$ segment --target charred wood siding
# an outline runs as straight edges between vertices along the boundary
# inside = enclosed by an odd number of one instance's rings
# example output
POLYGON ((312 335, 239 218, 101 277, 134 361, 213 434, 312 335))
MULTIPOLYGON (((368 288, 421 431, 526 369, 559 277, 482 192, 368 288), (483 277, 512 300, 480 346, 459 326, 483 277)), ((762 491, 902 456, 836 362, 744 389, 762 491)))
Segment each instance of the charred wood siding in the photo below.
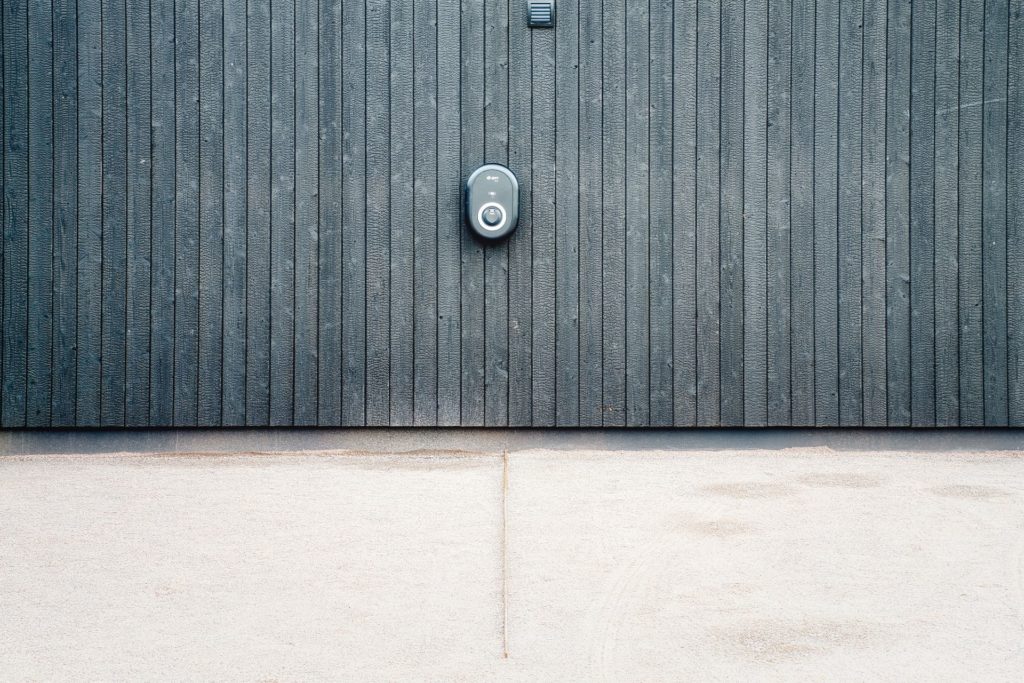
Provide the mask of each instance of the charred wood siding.
POLYGON ((192 425, 881 426, 1024 425, 1024 4, 1002 0, 818 0, 562 0, 554 30, 528 28, 526 0, 4 0, 2 16, 2 242, 0 246, 0 420, 4 427, 192 425), (461 227, 462 178, 484 162, 506 163, 518 174, 523 190, 519 231, 505 244, 483 246, 461 227))

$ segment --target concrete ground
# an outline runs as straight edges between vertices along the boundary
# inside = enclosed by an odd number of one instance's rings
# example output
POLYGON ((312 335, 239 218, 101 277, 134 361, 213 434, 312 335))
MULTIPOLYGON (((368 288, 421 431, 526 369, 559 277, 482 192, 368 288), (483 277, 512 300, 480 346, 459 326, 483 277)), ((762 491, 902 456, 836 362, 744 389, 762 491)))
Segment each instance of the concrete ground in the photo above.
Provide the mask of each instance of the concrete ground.
POLYGON ((848 452, 805 448, 767 451, 576 451, 450 452, 221 455, 0 455, 0 680, 608 680, 935 680, 1020 681, 1024 675, 1024 452, 848 452))

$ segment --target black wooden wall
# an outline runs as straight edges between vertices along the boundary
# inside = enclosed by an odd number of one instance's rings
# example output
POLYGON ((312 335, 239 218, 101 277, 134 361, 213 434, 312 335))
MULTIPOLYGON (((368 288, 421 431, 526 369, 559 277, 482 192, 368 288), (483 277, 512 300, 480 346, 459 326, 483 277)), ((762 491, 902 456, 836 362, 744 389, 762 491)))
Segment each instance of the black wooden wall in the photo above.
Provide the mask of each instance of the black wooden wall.
POLYGON ((729 0, 560 0, 556 30, 528 30, 523 0, 2 0, 2 426, 189 425, 1024 425, 1024 4, 1015 0, 729 0), (484 247, 469 237, 459 218, 461 182, 483 162, 507 163, 523 187, 521 228, 505 245, 484 247))

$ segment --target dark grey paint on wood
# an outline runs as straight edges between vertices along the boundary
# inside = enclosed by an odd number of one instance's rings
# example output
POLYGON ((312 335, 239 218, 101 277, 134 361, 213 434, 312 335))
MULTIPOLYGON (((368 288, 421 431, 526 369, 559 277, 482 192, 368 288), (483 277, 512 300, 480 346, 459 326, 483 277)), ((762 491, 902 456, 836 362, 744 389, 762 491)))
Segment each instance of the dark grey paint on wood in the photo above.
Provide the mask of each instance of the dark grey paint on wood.
POLYGON ((52 294, 54 288, 52 264, 53 235, 52 222, 53 200, 53 143, 52 108, 53 98, 52 11, 48 3, 28 2, 29 103, 28 107, 29 173, 28 196, 28 255, 27 397, 26 426, 47 426, 51 420, 51 394, 52 294))
POLYGON ((272 56, 270 48, 271 16, 269 2, 249 3, 247 19, 247 153, 246 294, 246 405, 245 424, 250 425, 269 425, 270 369, 270 257, 271 111, 270 107, 271 87, 270 67, 272 56))
POLYGON ((1009 282, 1007 278, 1007 146, 1021 142, 1007 139, 1007 114, 1008 0, 985 0, 982 120, 982 201, 983 269, 983 350, 985 413, 985 424, 1007 425, 1009 410, 1008 402, 1007 343, 1008 326, 1007 311, 1008 288, 1021 286, 1020 282, 1009 282))
POLYGON ((744 3, 726 1, 721 6, 720 146, 719 188, 720 328, 720 386, 721 424, 728 426, 742 426, 744 417, 744 364, 743 243, 745 234, 744 215, 744 154, 745 141, 744 118, 744 3))
MULTIPOLYGON (((54 73, 54 193, 53 238, 54 300, 52 362, 52 425, 57 426, 73 426, 76 420, 77 249, 78 245, 77 210, 77 33, 76 4, 74 0, 57 0, 53 6, 54 73)), ((144 288, 147 297, 150 289, 147 281, 144 288)), ((148 366, 142 370, 148 378, 148 366)))
POLYGON ((787 0, 769 2, 768 30, 767 137, 767 253, 766 257, 767 281, 767 423, 772 426, 789 425, 791 417, 791 328, 791 150, 792 1, 787 0))
MULTIPOLYGON (((175 27, 175 137, 176 153, 174 248, 174 394, 173 423, 178 426, 194 426, 197 422, 198 398, 198 369, 199 275, 198 271, 200 143, 198 13, 198 0, 176 0, 174 17, 175 27)), ((104 140, 108 128, 114 128, 113 122, 108 120, 104 109, 104 140)), ((104 271, 106 271, 106 251, 104 251, 104 271)))
POLYGON ((887 393, 888 427, 909 426, 911 415, 910 337, 911 331, 910 300, 910 181, 910 154, 911 0, 894 0, 888 3, 886 134, 886 217, 887 339, 887 393))
MULTIPOLYGON (((102 358, 100 419, 103 426, 125 426, 126 370, 127 215, 127 186, 128 162, 126 154, 127 91, 126 36, 126 7, 124 1, 104 0, 101 5, 102 19, 102 114, 104 122, 102 138, 102 179, 101 354, 102 358)), ((190 109, 178 109, 183 128, 198 132, 199 126, 197 106, 190 109)), ((184 53, 192 66, 196 66, 195 51, 197 39, 194 31, 189 40, 184 41, 184 53)), ((196 243, 194 220, 185 241, 196 243)), ((187 271, 196 276, 195 264, 188 263, 178 271, 187 271)), ((186 339, 194 343, 197 324, 193 319, 191 336, 186 339)), ((192 208, 198 211, 198 197, 191 191, 192 208)), ((192 418, 190 424, 194 424, 195 405, 193 381, 192 418)), ((183 15, 193 19, 197 5, 183 15)), ((198 93, 191 90, 195 104, 198 100, 198 93)), ((195 360, 192 348, 192 365, 195 360)))
POLYGON ((935 283, 934 287, 935 343, 935 422, 941 426, 956 426, 959 422, 958 336, 957 331, 959 311, 958 296, 958 191, 957 164, 958 146, 951 142, 957 138, 959 115, 958 68, 959 6, 953 3, 938 3, 936 16, 935 133, 935 283))
POLYGON ((27 394, 26 389, 27 362, 26 351, 28 315, 28 249, 30 220, 28 214, 29 164, 28 113, 29 105, 28 82, 28 59, 29 51, 27 2, 5 2, 3 6, 4 136, 3 193, 4 197, 3 276, 4 283, 2 327, 2 343, 3 394, 0 400, 2 427, 21 427, 26 425, 27 394))
MULTIPOLYGON (((127 98, 128 102, 127 119, 128 196, 127 217, 126 353, 126 377, 133 378, 126 382, 125 407, 125 422, 130 425, 149 421, 150 377, 150 344, 152 212, 152 153, 151 72, 152 56, 150 42, 151 32, 149 4, 134 3, 128 6, 127 25, 127 98)), ((207 303, 219 306, 222 298, 219 291, 207 295, 207 303)), ((206 385, 215 391, 220 392, 221 378, 216 376, 206 385)), ((219 345, 221 334, 211 340, 219 345)), ((210 200, 210 210, 218 205, 210 200)), ((220 414, 218 410, 216 417, 219 424, 220 414)))
POLYGON ((911 331, 910 347, 911 359, 911 423, 915 426, 931 425, 935 419, 935 243, 936 223, 935 200, 935 120, 936 116, 935 67, 936 48, 935 41, 936 21, 934 4, 917 2, 912 5, 910 124, 910 296, 911 331))
MULTIPOLYGON (((296 309, 297 297, 295 260, 296 256, 296 58, 295 3, 271 2, 270 48, 271 52, 270 81, 270 174, 270 375, 269 422, 273 427, 293 424, 294 416, 294 378, 296 351, 296 309)), ((315 401, 315 396, 305 396, 304 401, 315 401)))
POLYGON ((767 127, 768 66, 767 37, 768 27, 768 0, 750 0, 745 11, 744 40, 743 230, 742 266, 743 284, 743 397, 743 424, 747 426, 765 426, 767 422, 767 186, 767 127))
POLYGON ((885 0, 867 0, 864 7, 861 123, 862 127, 861 173, 862 189, 861 204, 862 324, 860 335, 862 345, 863 421, 865 426, 885 426, 887 421, 886 232, 886 186, 884 181, 878 181, 886 175, 886 50, 887 21, 885 0))
POLYGON ((1010 8, 1009 27, 1007 140, 1016 141, 1007 147, 1007 194, 1008 264, 1007 271, 1008 285, 1008 366, 1009 422, 1011 426, 1024 426, 1024 285, 1024 224, 1024 151, 1019 143, 1024 137, 1024 7, 1014 2, 1010 8))
MULTIPOLYGON (((959 390, 960 424, 966 426, 979 426, 985 424, 984 407, 984 382, 982 370, 983 316, 982 281, 982 177, 982 105, 975 104, 959 110, 958 160, 959 296, 959 390)), ((982 102, 984 0, 963 0, 960 11, 959 68, 959 99, 966 104, 982 102)))
POLYGON ((790 347, 791 365, 790 383, 791 403, 790 425, 809 426, 814 424, 815 409, 814 392, 815 365, 814 360, 814 288, 815 284, 813 219, 814 159, 814 0, 793 0, 792 12, 791 79, 791 136, 790 145, 791 185, 791 276, 790 327, 792 335, 790 347))
POLYGON ((295 238, 295 324, 294 387, 293 397, 294 424, 312 426, 318 423, 319 330, 319 307, 320 289, 320 178, 319 44, 318 40, 320 21, 317 3, 296 3, 295 30, 296 39, 295 110, 295 238))
POLYGON ((248 151, 247 116, 246 3, 242 0, 224 0, 224 124, 223 137, 225 150, 232 150, 223 156, 224 171, 223 182, 223 377, 222 402, 223 424, 230 426, 245 425, 246 332, 247 320, 246 300, 247 270, 246 227, 247 203, 247 167, 248 151))
POLYGON ((360 425, 364 423, 366 411, 366 232, 367 228, 366 125, 365 115, 366 95, 366 33, 365 6, 361 3, 349 3, 343 10, 342 48, 343 78, 342 113, 342 152, 344 161, 342 171, 343 194, 342 201, 342 252, 344 261, 342 291, 342 378, 340 387, 342 406, 341 425, 360 425))
MULTIPOLYGON (((482 244, 463 229, 460 242, 461 256, 460 272, 461 286, 460 316, 461 326, 459 340, 461 359, 460 408, 462 425, 481 426, 484 422, 484 320, 485 310, 483 278, 484 274, 484 257, 482 244)), ((460 93, 461 135, 461 178, 466 178, 473 169, 484 163, 483 123, 484 113, 484 17, 483 4, 476 0, 461 0, 461 89, 460 93)))
POLYGON ((838 145, 838 237, 839 421, 841 425, 861 425, 863 421, 863 351, 861 333, 863 328, 862 287, 862 245, 864 241, 862 207, 862 162, 863 109, 859 104, 863 102, 863 8, 861 3, 840 2, 840 13, 838 145))
POLYGON ((574 426, 580 423, 581 368, 580 363, 581 340, 580 335, 580 212, 582 195, 580 129, 580 43, 578 7, 561 12, 555 30, 555 118, 554 152, 556 168, 551 199, 555 206, 554 220, 556 275, 554 308, 556 320, 555 380, 554 393, 551 399, 555 405, 555 425, 560 426, 574 426), (569 196, 561 201, 555 200, 561 189, 570 188, 569 196))
POLYGON ((627 216, 626 169, 626 119, 629 114, 626 103, 626 49, 627 45, 625 0, 603 0, 602 33, 602 84, 600 94, 602 129, 602 200, 599 220, 602 239, 602 257, 600 286, 602 301, 602 393, 601 408, 603 425, 607 427, 625 426, 626 417, 626 220, 627 216))
MULTIPOLYGON (((509 289, 509 242, 485 248, 483 255, 483 337, 472 338, 469 343, 483 342, 484 349, 482 374, 484 381, 484 425, 489 426, 504 426, 508 425, 509 367, 508 293, 509 289)), ((482 124, 484 162, 508 165, 509 149, 509 55, 510 37, 508 0, 483 0, 483 107, 482 124)), ((478 301, 467 303, 471 306, 480 306, 478 301)))
POLYGON ((413 181, 415 148, 414 87, 413 55, 415 30, 413 2, 390 2, 390 169, 390 201, 392 213, 389 227, 391 248, 388 272, 390 283, 390 411, 389 424, 407 426, 413 423, 414 357, 415 322, 414 315, 414 267, 415 209, 416 193, 413 181))
POLYGON ((222 3, 200 3, 200 180, 199 269, 199 312, 197 422, 202 426, 222 424, 223 350, 224 331, 223 326, 224 297, 223 272, 225 143, 224 138, 224 16, 222 3))
POLYGON ((720 425, 720 382, 719 363, 720 341, 720 271, 720 121, 721 7, 718 1, 702 3, 698 2, 697 12, 696 125, 696 274, 694 283, 696 300, 696 355, 695 364, 697 379, 696 404, 698 426, 720 425))
POLYGON ((508 127, 509 144, 508 157, 510 167, 517 169, 521 192, 518 239, 508 245, 508 426, 529 426, 532 422, 533 338, 533 260, 532 245, 534 237, 533 204, 534 179, 532 171, 533 159, 533 71, 532 38, 534 34, 526 25, 527 4, 523 3, 509 3, 509 94, 516 93, 517 104, 510 101, 508 127))
POLYGON ((579 409, 578 424, 582 426, 601 426, 603 418, 603 339, 602 328, 603 298, 601 289, 603 252, 602 227, 603 194, 602 187, 602 35, 601 31, 602 17, 595 2, 588 12, 583 6, 579 11, 579 95, 578 130, 572 131, 578 135, 578 214, 579 238, 578 242, 579 312, 579 409))
MULTIPOLYGON (((97 427, 100 423, 100 377, 102 360, 100 346, 102 241, 102 176, 101 29, 99 0, 78 0, 78 280, 76 425, 97 427)), ((166 269, 153 271, 170 276, 167 281, 153 280, 153 290, 159 298, 153 301, 170 301, 167 309, 153 309, 154 337, 160 346, 154 346, 154 368, 158 370, 152 373, 154 392, 163 389, 163 394, 151 396, 151 422, 170 425, 173 406, 173 318, 174 291, 173 240, 169 247, 154 253, 159 257, 169 256, 166 269), (169 351, 165 358, 156 354, 162 347, 169 351), (161 421, 162 411, 166 411, 167 421, 161 421), (158 374, 165 368, 166 376, 158 374)), ((170 174, 158 175, 159 166, 154 169, 155 186, 161 193, 174 195, 174 135, 173 77, 157 93, 168 97, 154 102, 155 112, 159 112, 165 127, 155 129, 170 131, 167 165, 170 174)), ((9 399, 8 348, 5 340, 5 400, 9 399)), ((13 288, 8 284, 5 288, 5 331, 9 329, 6 312, 13 288)), ((167 41, 168 51, 159 56, 170 59, 170 70, 173 74, 173 43, 167 41)), ((173 37, 173 12, 167 12, 168 22, 162 27, 173 37)), ((154 65, 154 78, 160 73, 157 63, 167 64, 157 59, 154 65)), ((6 76, 5 92, 14 84, 6 76)), ((5 124, 5 136, 11 136, 10 124, 5 124)), ((4 224, 9 237, 12 226, 4 224)))
MULTIPOLYGON (((556 383, 558 363, 556 358, 557 300, 556 270, 557 266, 557 241, 556 206, 554 195, 541 193, 535 202, 531 199, 531 228, 532 288, 529 293, 532 311, 531 387, 528 399, 529 423, 538 426, 554 426, 556 422, 556 383)), ((531 35, 532 63, 532 140, 525 142, 532 145, 532 189, 554 187, 558 177, 556 169, 556 37, 553 31, 541 31, 531 35)))
POLYGON ((694 426, 709 425, 1024 425, 1024 216, 1022 176, 1024 22, 1018 2, 969 0, 958 3, 662 0, 562 3, 555 30, 530 30, 517 0, 459 1, 178 0, 174 3, 10 0, 2 14, 2 238, 0 253, 0 420, 3 426, 284 425, 694 426), (461 180, 483 162, 508 163, 519 176, 523 192, 520 230, 506 243, 484 246, 462 228, 461 180))
MULTIPOLYGON (((153 3, 151 7, 151 127, 151 213, 150 314, 149 421, 153 426, 170 426, 173 422, 174 392, 175 286, 175 229, 176 191, 174 6, 170 3, 153 3)), ((79 214, 79 262, 86 245, 79 214)), ((79 148, 85 143, 80 109, 79 148)), ((79 373, 81 377, 83 349, 79 348, 79 373)), ((225 395, 238 396, 227 384, 225 395)), ((80 82, 80 93, 86 89, 86 83, 80 82)), ((84 408, 80 397, 78 407, 79 412, 84 408)), ((80 208, 85 196, 79 193, 80 208)), ((80 273, 80 293, 83 286, 80 273)), ((80 174, 86 171, 79 165, 80 174)))
MULTIPOLYGON (((648 124, 646 144, 649 156, 650 172, 648 179, 649 233, 648 249, 650 256, 649 288, 646 299, 649 304, 649 357, 641 358, 647 369, 650 384, 648 408, 651 426, 670 426, 674 423, 673 390, 673 192, 650 191, 650 178, 661 179, 671 187, 673 182, 673 146, 671 137, 666 137, 666 144, 659 144, 658 131, 672 131, 674 59, 653 59, 650 64, 650 120, 648 124)), ((673 6, 671 0, 653 0, 650 7, 650 50, 652 54, 673 55, 673 6)))
POLYGON ((815 5, 813 136, 813 174, 814 376, 814 424, 820 427, 839 423, 838 368, 838 278, 837 268, 838 198, 837 158, 838 90, 839 83, 838 62, 840 9, 838 0, 819 0, 815 5))
POLYGON ((678 426, 694 426, 697 420, 696 271, 696 116, 697 0, 676 0, 673 8, 672 149, 672 321, 673 425, 678 426))
MULTIPOLYGON (((461 260, 463 235, 461 209, 461 104, 460 99, 461 77, 461 25, 455 21, 439 21, 437 29, 437 180, 437 360, 437 423, 443 426, 459 426, 461 419, 461 260)), ((439 0, 437 10, 438 17, 456 17, 460 11, 460 0, 439 0)))
MULTIPOLYGON (((438 181, 438 66, 437 21, 438 3, 433 0, 416 0, 413 9, 414 148, 413 153, 413 170, 414 186, 413 259, 414 343, 413 354, 414 370, 413 423, 420 427, 437 425, 438 343, 438 181)), ((452 218, 454 207, 450 205, 446 217, 452 218)))

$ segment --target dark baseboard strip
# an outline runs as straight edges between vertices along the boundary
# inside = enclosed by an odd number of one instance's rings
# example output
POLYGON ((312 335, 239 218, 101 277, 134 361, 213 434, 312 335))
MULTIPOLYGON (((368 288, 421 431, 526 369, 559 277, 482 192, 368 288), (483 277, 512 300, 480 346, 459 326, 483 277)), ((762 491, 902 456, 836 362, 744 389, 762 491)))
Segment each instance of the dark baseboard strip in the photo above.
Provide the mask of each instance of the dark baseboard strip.
POLYGON ((623 451, 628 450, 770 450, 799 447, 827 447, 837 451, 911 451, 915 452, 1024 451, 1024 429, 577 429, 427 428, 324 429, 310 428, 267 429, 257 428, 221 429, 177 428, 173 429, 21 430, 0 431, 0 455, 130 453, 250 453, 348 451, 391 453, 454 451, 469 453, 494 453, 530 449, 623 451))

